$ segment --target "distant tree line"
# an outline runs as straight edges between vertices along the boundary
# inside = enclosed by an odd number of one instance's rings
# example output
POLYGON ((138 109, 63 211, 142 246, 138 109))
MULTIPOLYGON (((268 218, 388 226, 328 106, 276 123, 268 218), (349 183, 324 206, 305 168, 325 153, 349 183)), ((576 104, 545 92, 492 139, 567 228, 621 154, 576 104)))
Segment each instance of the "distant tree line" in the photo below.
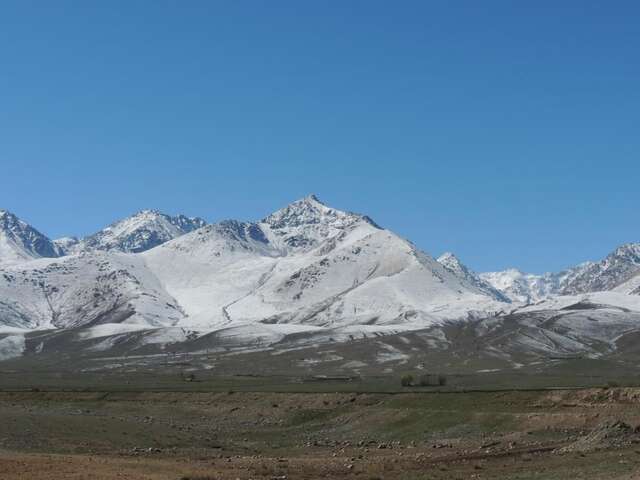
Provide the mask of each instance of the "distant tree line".
POLYGON ((446 386, 447 380, 445 376, 441 374, 422 374, 416 377, 412 374, 408 373, 401 377, 401 385, 404 387, 414 387, 418 386, 422 387, 435 386, 446 386))

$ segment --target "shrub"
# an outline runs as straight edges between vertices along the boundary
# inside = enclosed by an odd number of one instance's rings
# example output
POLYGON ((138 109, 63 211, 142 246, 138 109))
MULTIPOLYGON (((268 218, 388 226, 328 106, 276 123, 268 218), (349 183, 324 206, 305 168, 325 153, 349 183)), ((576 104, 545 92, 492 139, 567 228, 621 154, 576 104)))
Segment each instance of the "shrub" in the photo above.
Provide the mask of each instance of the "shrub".
POLYGON ((408 387, 413 385, 414 383, 414 379, 413 375, 409 374, 406 374, 401 377, 401 385, 404 387, 408 387))

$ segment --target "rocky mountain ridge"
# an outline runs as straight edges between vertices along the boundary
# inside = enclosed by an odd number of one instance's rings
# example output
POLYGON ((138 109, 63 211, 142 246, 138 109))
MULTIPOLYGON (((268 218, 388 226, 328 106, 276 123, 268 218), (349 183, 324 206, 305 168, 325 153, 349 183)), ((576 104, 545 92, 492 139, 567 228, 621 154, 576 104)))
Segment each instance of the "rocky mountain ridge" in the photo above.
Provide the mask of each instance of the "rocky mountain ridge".
MULTIPOLYGON (((477 322, 490 328, 496 319, 521 318, 529 322, 538 310, 549 312, 575 308, 595 308, 598 315, 608 316, 613 308, 623 329, 634 322, 624 312, 640 311, 640 281, 636 244, 624 245, 599 263, 586 263, 558 274, 528 275, 515 270, 477 274, 463 264, 454 254, 445 254, 437 260, 364 215, 338 210, 323 204, 313 195, 292 203, 256 222, 225 221, 209 225, 200 219, 181 216, 173 217, 147 209, 80 241, 70 238, 52 241, 16 217, 3 211, 0 233, 0 307, 0 353, 4 341, 12 354, 29 350, 18 348, 28 332, 77 330, 70 342, 83 341, 92 352, 109 350, 126 341, 134 350, 196 342, 203 335, 226 348, 249 350, 296 339, 295 344, 343 342, 429 329, 444 329, 453 322, 477 322), (592 295, 593 288, 607 289, 592 295)), ((594 335, 585 328, 579 335, 594 335)))

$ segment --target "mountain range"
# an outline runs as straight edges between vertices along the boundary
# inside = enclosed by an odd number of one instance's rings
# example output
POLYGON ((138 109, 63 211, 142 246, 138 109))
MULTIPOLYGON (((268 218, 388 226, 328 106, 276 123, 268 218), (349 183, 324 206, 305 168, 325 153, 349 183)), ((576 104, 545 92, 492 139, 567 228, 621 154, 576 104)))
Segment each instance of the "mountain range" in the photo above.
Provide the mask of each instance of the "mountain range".
POLYGON ((572 305, 597 305, 598 314, 625 311, 622 323, 629 330, 628 314, 640 313, 640 243, 622 245, 601 261, 584 263, 562 272, 534 275, 512 270, 476 274, 450 252, 436 259, 364 215, 333 209, 312 195, 296 201, 256 222, 228 220, 212 225, 199 218, 167 215, 154 210, 143 210, 88 237, 52 240, 8 211, 0 210, 0 360, 52 351, 47 345, 58 345, 57 354, 76 348, 86 354, 111 351, 126 344, 129 352, 142 349, 193 348, 192 342, 207 342, 208 347, 252 351, 286 344, 289 348, 337 344, 363 339, 445 328, 453 322, 485 326, 499 322, 502 328, 512 328, 508 322, 530 321, 531 312, 560 311, 567 313, 572 305), (66 334, 70 340, 61 351, 60 341, 66 334))

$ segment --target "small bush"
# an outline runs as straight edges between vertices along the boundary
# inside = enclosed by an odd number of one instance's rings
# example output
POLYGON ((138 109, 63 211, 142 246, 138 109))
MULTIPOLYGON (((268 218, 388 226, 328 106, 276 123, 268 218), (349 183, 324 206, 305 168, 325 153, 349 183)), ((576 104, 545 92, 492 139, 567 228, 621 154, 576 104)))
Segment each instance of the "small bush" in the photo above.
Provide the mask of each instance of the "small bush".
POLYGON ((414 382, 414 378, 412 374, 406 374, 401 377, 401 385, 404 387, 408 387, 413 386, 414 382))

